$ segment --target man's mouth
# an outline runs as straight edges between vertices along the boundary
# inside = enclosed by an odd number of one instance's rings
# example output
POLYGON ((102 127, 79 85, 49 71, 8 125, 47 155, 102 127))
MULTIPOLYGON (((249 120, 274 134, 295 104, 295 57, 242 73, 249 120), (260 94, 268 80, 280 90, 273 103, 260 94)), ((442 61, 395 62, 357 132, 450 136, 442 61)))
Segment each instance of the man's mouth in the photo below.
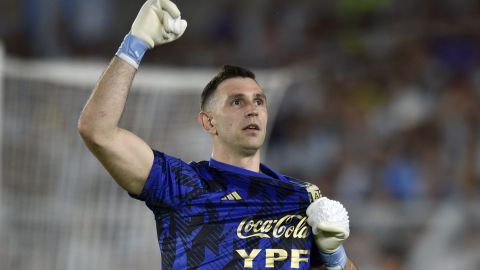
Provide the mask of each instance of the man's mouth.
POLYGON ((242 129, 244 130, 260 130, 260 127, 256 124, 251 124, 247 125, 247 126, 242 129))

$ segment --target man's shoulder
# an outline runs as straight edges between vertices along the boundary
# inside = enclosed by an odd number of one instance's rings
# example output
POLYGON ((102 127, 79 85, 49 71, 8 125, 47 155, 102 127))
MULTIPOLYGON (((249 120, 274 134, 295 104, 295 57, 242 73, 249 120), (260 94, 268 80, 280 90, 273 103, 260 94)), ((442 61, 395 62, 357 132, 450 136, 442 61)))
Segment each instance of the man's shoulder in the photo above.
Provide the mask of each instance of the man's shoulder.
POLYGON ((204 161, 198 161, 200 162, 193 161, 187 162, 180 158, 163 152, 158 150, 152 149, 152 150, 154 154, 154 159, 157 163, 161 163, 168 162, 170 166, 177 167, 182 167, 187 169, 189 168, 193 169, 198 168, 205 168, 205 166, 208 166, 208 162, 204 161))
POLYGON ((154 167, 157 166, 157 168, 162 170, 164 175, 168 176, 168 177, 177 179, 178 178, 187 180, 190 182, 194 180, 200 180, 206 176, 208 163, 206 165, 204 161, 196 162, 186 162, 180 158, 173 156, 157 150, 153 149, 154 155, 154 167))

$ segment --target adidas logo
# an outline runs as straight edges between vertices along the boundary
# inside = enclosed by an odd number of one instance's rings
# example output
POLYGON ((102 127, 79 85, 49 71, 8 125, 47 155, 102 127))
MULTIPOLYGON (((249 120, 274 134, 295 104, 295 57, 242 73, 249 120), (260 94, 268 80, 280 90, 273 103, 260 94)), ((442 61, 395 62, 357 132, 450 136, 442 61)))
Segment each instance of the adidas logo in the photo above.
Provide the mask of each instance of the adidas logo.
POLYGON ((226 195, 227 196, 222 197, 221 200, 225 200, 234 201, 242 200, 242 197, 235 191, 231 193, 226 195))

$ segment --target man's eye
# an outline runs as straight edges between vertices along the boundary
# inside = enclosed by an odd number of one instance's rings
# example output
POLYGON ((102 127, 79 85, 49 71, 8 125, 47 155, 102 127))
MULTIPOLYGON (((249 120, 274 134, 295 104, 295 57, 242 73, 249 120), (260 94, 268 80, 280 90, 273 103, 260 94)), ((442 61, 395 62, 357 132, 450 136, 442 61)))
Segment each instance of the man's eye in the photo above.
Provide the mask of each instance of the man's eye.
POLYGON ((233 100, 232 104, 236 105, 240 105, 240 100, 238 99, 234 100, 233 100))
POLYGON ((259 99, 256 101, 257 105, 263 105, 264 103, 264 101, 260 99, 259 99))

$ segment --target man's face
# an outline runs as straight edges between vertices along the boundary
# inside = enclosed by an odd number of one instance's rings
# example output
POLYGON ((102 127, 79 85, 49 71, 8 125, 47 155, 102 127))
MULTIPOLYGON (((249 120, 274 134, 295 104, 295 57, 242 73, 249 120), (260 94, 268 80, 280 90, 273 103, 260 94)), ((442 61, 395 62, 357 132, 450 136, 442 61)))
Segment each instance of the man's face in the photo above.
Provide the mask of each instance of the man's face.
POLYGON ((237 150, 247 155, 255 153, 262 145, 265 139, 267 122, 268 116, 267 111, 266 96, 254 79, 238 77, 240 78, 231 78, 224 81, 218 86, 214 94, 210 103, 210 108, 212 119, 212 124, 215 126, 217 135, 216 142, 224 145, 233 150, 237 150))

